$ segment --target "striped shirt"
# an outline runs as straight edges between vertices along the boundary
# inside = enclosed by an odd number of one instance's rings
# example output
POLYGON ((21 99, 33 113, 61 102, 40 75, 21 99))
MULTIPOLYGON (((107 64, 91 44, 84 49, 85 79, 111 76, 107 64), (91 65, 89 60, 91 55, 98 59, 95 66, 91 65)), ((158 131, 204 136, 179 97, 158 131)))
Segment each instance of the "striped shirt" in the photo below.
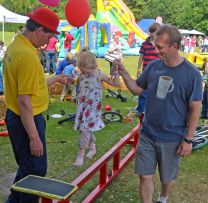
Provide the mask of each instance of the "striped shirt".
POLYGON ((155 47, 150 41, 150 37, 148 37, 142 44, 140 50, 140 52, 139 52, 142 56, 143 54, 143 69, 144 71, 144 67, 145 69, 147 65, 152 61, 159 58, 157 54, 155 52, 155 47))

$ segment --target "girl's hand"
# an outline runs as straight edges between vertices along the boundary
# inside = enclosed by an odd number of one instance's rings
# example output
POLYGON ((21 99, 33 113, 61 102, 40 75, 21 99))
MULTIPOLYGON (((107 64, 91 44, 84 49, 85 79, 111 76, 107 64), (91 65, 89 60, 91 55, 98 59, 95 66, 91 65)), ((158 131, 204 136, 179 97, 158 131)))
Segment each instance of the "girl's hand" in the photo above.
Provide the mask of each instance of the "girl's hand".
POLYGON ((74 84, 75 82, 75 78, 73 77, 69 77, 68 75, 67 80, 67 84, 74 84))

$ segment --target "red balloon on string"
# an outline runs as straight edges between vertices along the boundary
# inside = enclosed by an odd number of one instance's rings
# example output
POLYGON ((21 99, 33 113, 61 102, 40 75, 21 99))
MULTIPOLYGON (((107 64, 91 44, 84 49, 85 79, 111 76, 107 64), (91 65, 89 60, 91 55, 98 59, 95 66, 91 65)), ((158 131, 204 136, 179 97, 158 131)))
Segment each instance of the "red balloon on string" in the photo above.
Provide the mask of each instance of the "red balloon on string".
POLYGON ((70 25, 74 26, 75 27, 79 27, 83 25, 87 22, 90 15, 90 8, 88 0, 68 0, 65 7, 65 14, 66 18, 70 25))
POLYGON ((53 7, 58 6, 60 2, 60 0, 39 0, 40 2, 46 5, 53 7))

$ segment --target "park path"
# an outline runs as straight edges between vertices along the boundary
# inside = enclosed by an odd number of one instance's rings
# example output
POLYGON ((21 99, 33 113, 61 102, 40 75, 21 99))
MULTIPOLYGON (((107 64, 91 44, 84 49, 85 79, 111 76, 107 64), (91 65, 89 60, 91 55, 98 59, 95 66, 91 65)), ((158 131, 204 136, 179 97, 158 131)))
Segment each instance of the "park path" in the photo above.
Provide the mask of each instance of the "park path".
POLYGON ((4 202, 6 200, 10 192, 10 188, 12 184, 16 174, 16 172, 12 173, 9 173, 3 176, 0 176, 0 196, 4 202))

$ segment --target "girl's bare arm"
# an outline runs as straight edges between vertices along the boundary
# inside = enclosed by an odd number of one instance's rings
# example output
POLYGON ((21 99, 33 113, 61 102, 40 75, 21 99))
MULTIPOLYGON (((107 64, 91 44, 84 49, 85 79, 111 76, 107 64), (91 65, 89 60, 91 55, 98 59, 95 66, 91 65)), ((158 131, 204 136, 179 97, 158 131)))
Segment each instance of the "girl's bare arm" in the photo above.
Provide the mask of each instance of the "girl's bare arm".
POLYGON ((112 76, 108 76, 104 73, 102 71, 100 74, 100 80, 110 85, 118 87, 120 86, 119 74, 116 74, 112 76))

